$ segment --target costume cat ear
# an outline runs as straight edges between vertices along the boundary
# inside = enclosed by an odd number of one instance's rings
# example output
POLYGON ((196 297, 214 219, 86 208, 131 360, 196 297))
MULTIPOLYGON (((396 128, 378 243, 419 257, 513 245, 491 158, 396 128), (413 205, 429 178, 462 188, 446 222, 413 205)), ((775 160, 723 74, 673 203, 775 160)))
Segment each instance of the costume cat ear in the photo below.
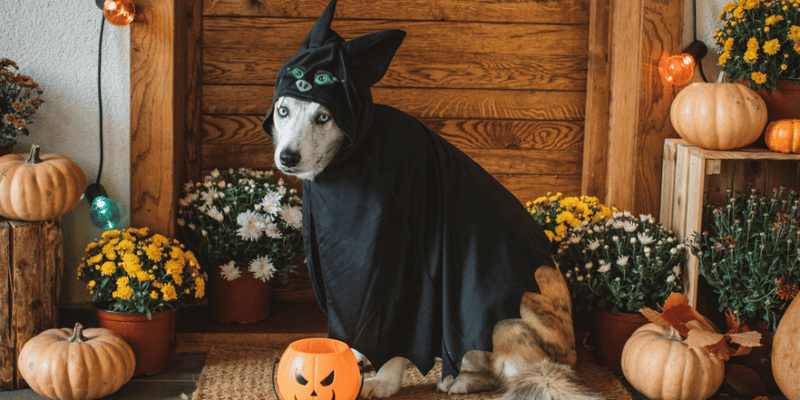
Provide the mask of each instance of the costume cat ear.
POLYGON ((336 4, 337 0, 331 0, 325 10, 302 43, 301 50, 306 49, 320 47, 329 39, 335 39, 343 41, 339 35, 330 28, 335 12, 336 4))
POLYGON ((367 88, 380 81, 386 72, 396 51, 402 43, 406 34, 403 30, 385 30, 356 38, 344 43, 343 47, 349 56, 351 65, 348 74, 358 88, 367 88))

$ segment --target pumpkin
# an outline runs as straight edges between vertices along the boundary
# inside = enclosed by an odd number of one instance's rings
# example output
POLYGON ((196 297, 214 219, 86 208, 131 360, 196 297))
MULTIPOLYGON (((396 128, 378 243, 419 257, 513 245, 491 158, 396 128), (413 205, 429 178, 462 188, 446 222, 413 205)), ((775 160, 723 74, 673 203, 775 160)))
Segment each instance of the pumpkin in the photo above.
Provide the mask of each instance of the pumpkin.
POLYGON ((728 150, 748 146, 759 138, 767 122, 767 109, 764 101, 756 92, 744 85, 732 83, 693 83, 678 93, 671 105, 670 118, 672 125, 681 137, 697 147, 715 150, 728 150))
POLYGON ((765 134, 765 141, 770 150, 785 153, 800 153, 800 120, 796 119, 786 119, 769 122, 765 134))
POLYGON ((41 221, 56 218, 74 209, 80 201, 86 186, 86 178, 81 168, 74 162, 65 156, 56 154, 40 154, 39 146, 33 145, 27 158, 21 154, 11 154, 0 157, 0 215, 12 220, 41 221))
POLYGON ((19 370, 28 385, 37 393, 50 399, 65 400, 87 400, 100 398, 115 392, 132 378, 135 367, 135 356, 130 346, 117 334, 107 329, 101 328, 84 329, 78 322, 72 330, 67 328, 46 330, 25 343, 18 357, 19 370))
POLYGON ((636 390, 653 400, 704 400, 714 394, 720 386, 724 378, 725 364, 723 360, 718 358, 703 348, 689 346, 683 342, 679 333, 671 327, 663 327, 649 322, 635 331, 624 346, 621 363, 624 376, 636 390))
POLYGON ((783 394, 790 400, 800 400, 800 375, 798 371, 800 364, 800 296, 796 296, 781 319, 773 337, 773 345, 771 355, 772 370, 775 381, 783 394))
POLYGON ((355 400, 360 392, 360 370, 355 356, 347 344, 333 339, 312 338, 295 341, 287 349, 281 357, 273 383, 276 394, 279 400, 355 400))

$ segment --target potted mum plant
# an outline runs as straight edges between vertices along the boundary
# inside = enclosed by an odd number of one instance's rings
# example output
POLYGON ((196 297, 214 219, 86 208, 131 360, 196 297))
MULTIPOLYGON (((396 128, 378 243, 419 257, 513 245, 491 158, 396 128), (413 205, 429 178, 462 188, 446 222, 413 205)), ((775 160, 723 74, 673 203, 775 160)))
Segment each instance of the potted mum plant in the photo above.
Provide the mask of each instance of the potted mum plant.
POLYGON ((685 258, 685 246, 668 230, 648 215, 635 217, 628 212, 613 212, 610 218, 601 217, 599 221, 590 224, 573 227, 565 237, 554 257, 559 264, 569 285, 573 300, 573 305, 577 310, 590 309, 594 311, 597 334, 598 354, 602 362, 614 372, 621 374, 620 358, 625 341, 639 327, 648 321, 637 312, 644 307, 654 308, 672 293, 682 291, 682 270, 685 258))
POLYGON ((757 371, 766 385, 773 383, 769 361, 771 338, 788 306, 800 290, 800 199, 796 191, 783 188, 774 188, 771 196, 765 196, 752 189, 747 193, 729 191, 727 204, 704 207, 703 233, 694 233, 691 251, 699 260, 700 272, 717 293, 721 311, 725 312, 728 328, 734 331, 755 329, 761 332, 765 345, 742 359, 745 364, 757 371))
POLYGON ((727 3, 723 8, 719 17, 723 25, 713 36, 720 55, 718 60, 722 70, 734 81, 742 81, 758 92, 766 102, 770 120, 800 118, 800 55, 800 3, 794 2, 763 0, 751 0, 727 3))
POLYGON ((159 234, 150 235, 148 228, 130 228, 123 230, 109 230, 103 233, 102 237, 86 246, 86 254, 78 271, 78 278, 86 283, 93 303, 100 327, 109 329, 121 335, 133 349, 137 362, 135 374, 154 375, 166 369, 170 342, 174 325, 174 309, 185 305, 186 298, 203 298, 205 290, 205 282, 194 254, 176 240, 171 240, 159 234))
POLYGON ((38 108, 45 101, 38 97, 44 92, 33 79, 25 75, 18 74, 18 65, 13 61, 3 57, 0 61, 0 116, 2 120, 0 124, 0 155, 11 153, 18 136, 25 136, 29 134, 28 125, 32 123, 33 116, 38 108))
POLYGON ((178 225, 182 228, 189 246, 196 250, 204 269, 209 275, 209 296, 213 316, 217 321, 246 323, 259 321, 268 318, 272 284, 275 278, 280 277, 285 283, 302 262, 304 253, 302 241, 302 215, 301 200, 294 189, 290 189, 270 171, 257 171, 246 169, 220 171, 215 169, 200 182, 187 182, 184 188, 184 196, 179 202, 178 225))

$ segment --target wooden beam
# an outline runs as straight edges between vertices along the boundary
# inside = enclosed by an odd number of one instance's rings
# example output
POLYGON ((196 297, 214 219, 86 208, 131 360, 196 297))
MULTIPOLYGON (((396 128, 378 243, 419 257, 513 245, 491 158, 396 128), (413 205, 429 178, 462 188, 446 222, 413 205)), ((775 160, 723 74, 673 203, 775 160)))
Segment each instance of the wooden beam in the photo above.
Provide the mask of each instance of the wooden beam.
POLYGON ((185 179, 183 132, 186 121, 184 117, 185 102, 183 92, 185 84, 184 73, 185 47, 186 43, 184 1, 176 0, 137 0, 137 16, 131 27, 131 167, 130 175, 131 195, 131 226, 148 227, 153 231, 173 238, 175 231, 174 218, 179 190, 185 179))
POLYGON ((612 8, 612 40, 611 99, 610 103, 607 178, 605 193, 606 203, 634 213, 658 215, 660 200, 661 165, 664 139, 676 136, 669 119, 669 109, 677 89, 663 80, 658 73, 658 62, 668 53, 674 54, 680 51, 683 15, 683 0, 636 0, 628 2, 615 2, 612 8))

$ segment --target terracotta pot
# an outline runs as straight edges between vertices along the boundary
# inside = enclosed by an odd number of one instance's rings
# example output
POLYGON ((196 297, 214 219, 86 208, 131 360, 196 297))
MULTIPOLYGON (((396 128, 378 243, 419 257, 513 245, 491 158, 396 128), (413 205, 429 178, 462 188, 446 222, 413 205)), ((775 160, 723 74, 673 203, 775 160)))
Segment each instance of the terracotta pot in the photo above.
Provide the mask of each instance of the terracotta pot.
POLYGON ((6 155, 8 154, 12 154, 14 149, 15 144, 8 144, 10 145, 0 146, 0 156, 6 155))
POLYGON ((151 314, 151 320, 144 314, 134 314, 110 311, 99 308, 95 308, 98 324, 102 328, 109 329, 123 337, 132 349, 136 358, 136 366, 134 375, 154 375, 162 372, 167 368, 170 349, 170 342, 174 332, 175 310, 169 310, 151 314))
POLYGON ((240 277, 231 281, 224 279, 220 274, 219 269, 209 272, 209 279, 207 291, 213 319, 219 322, 247 324, 265 320, 269 314, 272 295, 273 280, 268 280, 266 283, 254 277, 252 272, 243 269, 240 277))
POLYGON ((608 311, 600 309, 595 309, 594 312, 596 327, 597 345, 597 356, 599 363, 609 368, 611 372, 621 375, 623 373, 621 365, 621 356, 625 344, 632 334, 640 327, 649 322, 645 317, 640 314, 625 314, 627 313, 614 314, 608 311))
POLYGON ((800 374, 796 371, 800 365, 800 296, 796 296, 784 314, 774 335, 772 357, 772 369, 776 383, 784 395, 790 400, 800 400, 800 374))

